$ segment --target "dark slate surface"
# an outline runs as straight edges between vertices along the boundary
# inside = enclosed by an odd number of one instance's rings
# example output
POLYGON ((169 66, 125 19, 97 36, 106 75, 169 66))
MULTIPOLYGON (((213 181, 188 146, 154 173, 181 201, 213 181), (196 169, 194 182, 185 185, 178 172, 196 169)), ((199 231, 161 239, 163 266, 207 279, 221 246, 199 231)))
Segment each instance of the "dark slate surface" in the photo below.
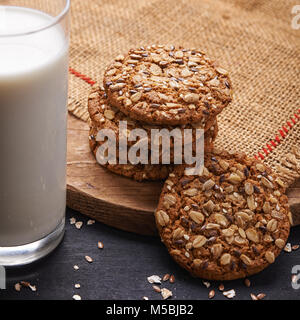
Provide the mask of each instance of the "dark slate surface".
MULTIPOLYGON (((158 238, 141 236, 117 230, 99 223, 90 226, 86 226, 87 218, 69 209, 67 209, 67 220, 66 233, 63 243, 50 255, 40 262, 22 269, 8 270, 7 290, 0 290, 0 299, 72 299, 73 294, 79 294, 83 300, 92 299, 140 299, 144 296, 154 299, 161 299, 160 294, 155 292, 147 281, 147 277, 154 274, 163 275, 167 273, 174 274, 176 279, 174 285, 167 282, 162 285, 173 291, 173 299, 207 299, 208 293, 212 288, 216 290, 216 295, 214 299, 227 299, 217 289, 219 282, 211 282, 211 289, 206 288, 200 279, 194 279, 186 272, 177 266, 169 256, 165 248, 158 238), (14 283, 24 280, 37 286, 37 293, 25 288, 18 292, 14 291, 14 283), (73 216, 85 223, 80 231, 69 224, 69 218, 73 216), (90 255, 95 261, 91 264, 85 261, 84 255, 90 255), (97 248, 97 241, 103 241, 105 248, 101 250, 97 248), (81 283, 81 289, 74 289, 75 283, 81 283), (76 264, 81 268, 76 271, 72 268, 76 264)), ((237 295, 235 299, 250 300, 250 293, 267 293, 266 299, 286 299, 295 300, 300 299, 300 290, 294 290, 291 285, 291 270, 293 265, 300 264, 300 249, 291 253, 283 252, 273 265, 261 273, 250 278, 252 284, 250 288, 245 287, 242 280, 225 282, 225 290, 235 288, 237 295)), ((292 229, 289 241, 293 244, 300 244, 300 226, 292 229)))

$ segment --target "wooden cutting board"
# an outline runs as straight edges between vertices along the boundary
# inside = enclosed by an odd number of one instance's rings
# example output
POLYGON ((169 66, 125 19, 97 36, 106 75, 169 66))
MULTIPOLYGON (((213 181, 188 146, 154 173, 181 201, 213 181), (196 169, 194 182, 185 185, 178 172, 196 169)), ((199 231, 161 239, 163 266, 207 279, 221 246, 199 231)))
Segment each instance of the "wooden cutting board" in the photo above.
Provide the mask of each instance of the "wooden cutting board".
MULTIPOLYGON (((105 224, 124 230, 146 235, 156 235, 156 230, 153 213, 157 204, 162 186, 163 182, 137 182, 121 176, 111 173, 98 165, 89 148, 88 138, 89 126, 84 122, 69 114, 68 120, 67 192, 67 206, 105 224)), ((300 224, 300 178, 288 191, 288 195, 295 225, 300 224)))

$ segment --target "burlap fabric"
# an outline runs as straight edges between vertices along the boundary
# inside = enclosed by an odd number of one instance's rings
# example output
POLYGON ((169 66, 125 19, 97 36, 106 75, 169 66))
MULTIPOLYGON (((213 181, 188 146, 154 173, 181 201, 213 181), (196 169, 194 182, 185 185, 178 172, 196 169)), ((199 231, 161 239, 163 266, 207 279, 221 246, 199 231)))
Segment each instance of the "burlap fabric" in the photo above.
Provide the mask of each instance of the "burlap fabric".
POLYGON ((87 97, 93 83, 102 81, 104 68, 116 55, 126 52, 129 48, 156 43, 164 44, 169 43, 203 49, 223 66, 230 71, 235 93, 233 103, 218 117, 220 130, 216 145, 231 150, 242 151, 262 159, 280 174, 289 184, 300 175, 300 151, 299 147, 300 133, 300 30, 293 30, 291 23, 293 16, 291 10, 297 1, 285 0, 146 0, 72 0, 71 19, 70 82, 69 111, 86 122, 88 118, 87 107, 87 97))

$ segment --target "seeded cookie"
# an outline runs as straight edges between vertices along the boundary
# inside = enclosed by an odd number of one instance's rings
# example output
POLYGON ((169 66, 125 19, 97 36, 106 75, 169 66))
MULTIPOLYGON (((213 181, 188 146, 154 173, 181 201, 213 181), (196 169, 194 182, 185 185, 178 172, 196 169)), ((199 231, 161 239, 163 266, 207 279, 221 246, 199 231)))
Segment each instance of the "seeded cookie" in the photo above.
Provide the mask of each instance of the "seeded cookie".
MULTIPOLYGON (((174 166, 172 165, 165 165, 159 164, 155 165, 147 164, 139 164, 135 165, 129 164, 108 164, 108 163, 103 166, 110 171, 119 175, 127 177, 137 181, 150 180, 163 180, 167 178, 169 174, 173 170, 174 166)), ((91 149, 95 156, 100 145, 90 140, 90 145, 91 149)), ((93 128, 91 128, 90 132, 93 133, 93 128)))
POLYGON ((157 226, 161 237, 169 252, 176 262, 195 276, 212 280, 231 280, 248 276, 259 272, 275 261, 285 244, 289 235, 291 216, 283 182, 272 173, 270 169, 257 160, 249 158, 242 154, 230 154, 224 151, 214 150, 214 153, 206 153, 205 158, 205 165, 201 176, 187 176, 183 165, 175 167, 174 172, 170 174, 165 183, 155 215, 157 226))
POLYGON ((124 113, 134 119, 152 124, 173 125, 192 123, 205 128, 210 127, 219 113, 230 103, 232 96, 231 83, 226 70, 218 66, 201 51, 186 49, 180 47, 176 48, 172 45, 165 46, 154 45, 131 50, 124 56, 120 54, 106 70, 104 76, 104 85, 110 104, 118 108, 124 113))
MULTIPOLYGON (((164 127, 146 124, 136 120, 131 119, 116 108, 109 105, 104 90, 98 86, 94 86, 88 100, 88 108, 91 120, 89 125, 92 129, 90 135, 90 140, 91 148, 94 148, 93 144, 96 144, 95 139, 99 130, 102 129, 110 129, 115 132, 117 140, 117 149, 119 146, 119 140, 120 136, 119 131, 119 121, 127 121, 127 130, 123 135, 128 137, 132 129, 143 129, 147 132, 148 140, 149 157, 150 157, 151 143, 151 129, 167 129, 170 131, 177 127, 164 126, 164 127)), ((204 139, 204 146, 205 150, 212 150, 213 144, 218 132, 217 120, 216 119, 212 126, 205 132, 204 139)), ((181 131, 182 137, 184 136, 183 129, 196 129, 197 125, 183 125, 178 127, 181 131)), ((174 163, 174 142, 172 138, 171 142, 170 157, 171 163, 174 163)), ((128 148, 135 144, 135 142, 128 141, 128 148)), ((194 134, 192 143, 195 151, 195 136, 194 134)), ((162 156, 160 151, 160 162, 162 156)))

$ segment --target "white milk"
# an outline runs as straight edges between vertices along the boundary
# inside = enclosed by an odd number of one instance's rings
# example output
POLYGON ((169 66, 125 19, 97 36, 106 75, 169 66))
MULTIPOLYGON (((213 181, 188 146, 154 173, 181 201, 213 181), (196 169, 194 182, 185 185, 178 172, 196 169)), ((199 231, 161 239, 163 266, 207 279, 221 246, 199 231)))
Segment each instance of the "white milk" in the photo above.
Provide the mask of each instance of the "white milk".
POLYGON ((26 244, 40 239, 52 232, 64 218, 66 202, 66 118, 68 62, 67 55, 68 44, 62 29, 59 25, 27 36, 1 37, 1 35, 23 32, 47 25, 53 18, 41 12, 23 8, 0 6, 0 160, 0 246, 5 247, 26 244))

